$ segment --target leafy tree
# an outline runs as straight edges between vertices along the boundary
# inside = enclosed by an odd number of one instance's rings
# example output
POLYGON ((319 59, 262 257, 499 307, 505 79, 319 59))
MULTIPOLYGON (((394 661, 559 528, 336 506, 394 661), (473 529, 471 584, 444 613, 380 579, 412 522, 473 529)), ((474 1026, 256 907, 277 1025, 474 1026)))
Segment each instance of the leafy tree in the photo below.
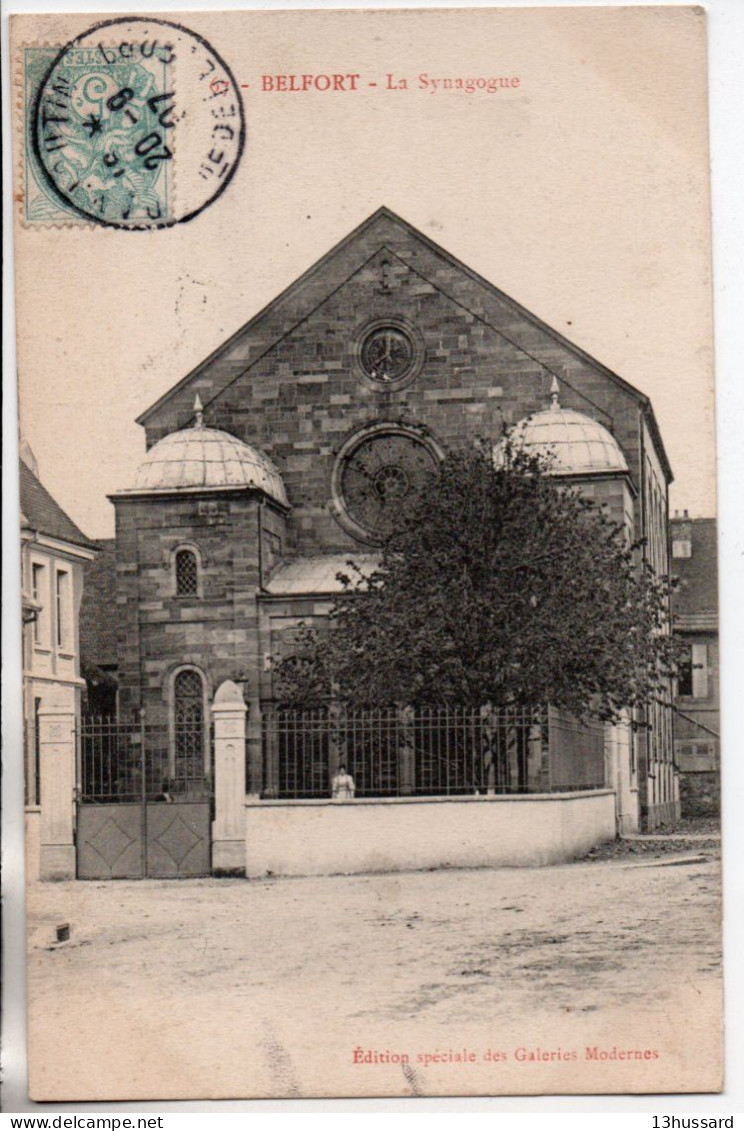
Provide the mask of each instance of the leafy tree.
POLYGON ((546 458, 529 454, 506 440, 496 463, 487 443, 448 454, 422 494, 409 506, 382 548, 379 567, 367 577, 350 561, 348 574, 339 575, 345 589, 331 613, 331 630, 321 634, 308 626, 300 633, 294 658, 276 666, 279 697, 286 702, 304 706, 330 695, 350 705, 457 704, 528 707, 547 702, 575 713, 616 719, 623 708, 640 706, 665 689, 674 663, 674 644, 667 631, 669 588, 666 578, 656 578, 624 531, 598 506, 549 474, 546 458))

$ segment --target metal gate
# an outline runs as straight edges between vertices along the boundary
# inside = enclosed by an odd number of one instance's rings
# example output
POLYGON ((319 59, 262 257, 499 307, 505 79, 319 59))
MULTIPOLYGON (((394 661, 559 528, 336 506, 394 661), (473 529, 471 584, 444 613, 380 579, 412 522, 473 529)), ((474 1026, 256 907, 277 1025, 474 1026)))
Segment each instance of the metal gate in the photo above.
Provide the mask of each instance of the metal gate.
POLYGON ((78 734, 78 796, 76 838, 77 873, 78 879, 108 879, 154 877, 177 878, 209 875, 211 862, 212 787, 205 768, 206 736, 201 719, 178 720, 173 731, 165 726, 120 723, 114 719, 82 718, 78 734))

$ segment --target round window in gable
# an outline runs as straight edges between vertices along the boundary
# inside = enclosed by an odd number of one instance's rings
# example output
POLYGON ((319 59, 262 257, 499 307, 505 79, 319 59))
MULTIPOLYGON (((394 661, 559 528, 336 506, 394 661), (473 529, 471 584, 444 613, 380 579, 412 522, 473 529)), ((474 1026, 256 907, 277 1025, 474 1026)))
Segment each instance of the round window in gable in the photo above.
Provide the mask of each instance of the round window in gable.
POLYGON ((367 542, 380 543, 392 532, 403 508, 417 497, 437 471, 441 452, 432 440, 414 428, 391 424, 379 424, 363 430, 347 442, 339 453, 332 479, 333 510, 341 525, 356 538, 367 542))
POLYGON ((423 357, 423 343, 414 328, 400 319, 384 319, 368 323, 361 332, 357 340, 356 349, 357 362, 366 380, 378 391, 405 386, 418 374, 423 357))

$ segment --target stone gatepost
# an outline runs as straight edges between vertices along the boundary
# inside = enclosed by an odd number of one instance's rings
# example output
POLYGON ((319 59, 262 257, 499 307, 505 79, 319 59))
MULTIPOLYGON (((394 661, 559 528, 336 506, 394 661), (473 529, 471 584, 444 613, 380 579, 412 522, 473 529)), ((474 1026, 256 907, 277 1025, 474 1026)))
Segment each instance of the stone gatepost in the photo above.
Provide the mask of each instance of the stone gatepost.
POLYGON ((638 832, 638 797, 631 764, 632 737, 628 712, 623 710, 621 720, 615 724, 606 723, 604 748, 606 775, 606 784, 615 791, 617 830, 619 835, 638 832))
POLYGON ((76 858, 74 838, 75 794, 76 779, 75 770, 75 716, 74 703, 61 690, 52 690, 41 702, 39 712, 41 812, 40 876, 41 880, 67 880, 76 878, 76 858))
POLYGON ((229 680, 221 684, 216 693, 212 707, 214 732, 215 819, 213 825, 213 841, 212 870, 245 870, 246 728, 246 705, 239 687, 229 680))

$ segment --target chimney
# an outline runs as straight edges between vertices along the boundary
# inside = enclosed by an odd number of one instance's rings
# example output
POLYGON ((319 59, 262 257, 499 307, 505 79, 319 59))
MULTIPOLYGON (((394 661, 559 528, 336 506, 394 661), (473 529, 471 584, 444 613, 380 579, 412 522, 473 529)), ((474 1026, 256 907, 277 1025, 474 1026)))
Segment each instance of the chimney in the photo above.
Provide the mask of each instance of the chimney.
POLYGON ((689 517, 689 511, 685 509, 681 518, 679 512, 675 510, 672 533, 672 558, 690 558, 692 554, 692 527, 689 517))

